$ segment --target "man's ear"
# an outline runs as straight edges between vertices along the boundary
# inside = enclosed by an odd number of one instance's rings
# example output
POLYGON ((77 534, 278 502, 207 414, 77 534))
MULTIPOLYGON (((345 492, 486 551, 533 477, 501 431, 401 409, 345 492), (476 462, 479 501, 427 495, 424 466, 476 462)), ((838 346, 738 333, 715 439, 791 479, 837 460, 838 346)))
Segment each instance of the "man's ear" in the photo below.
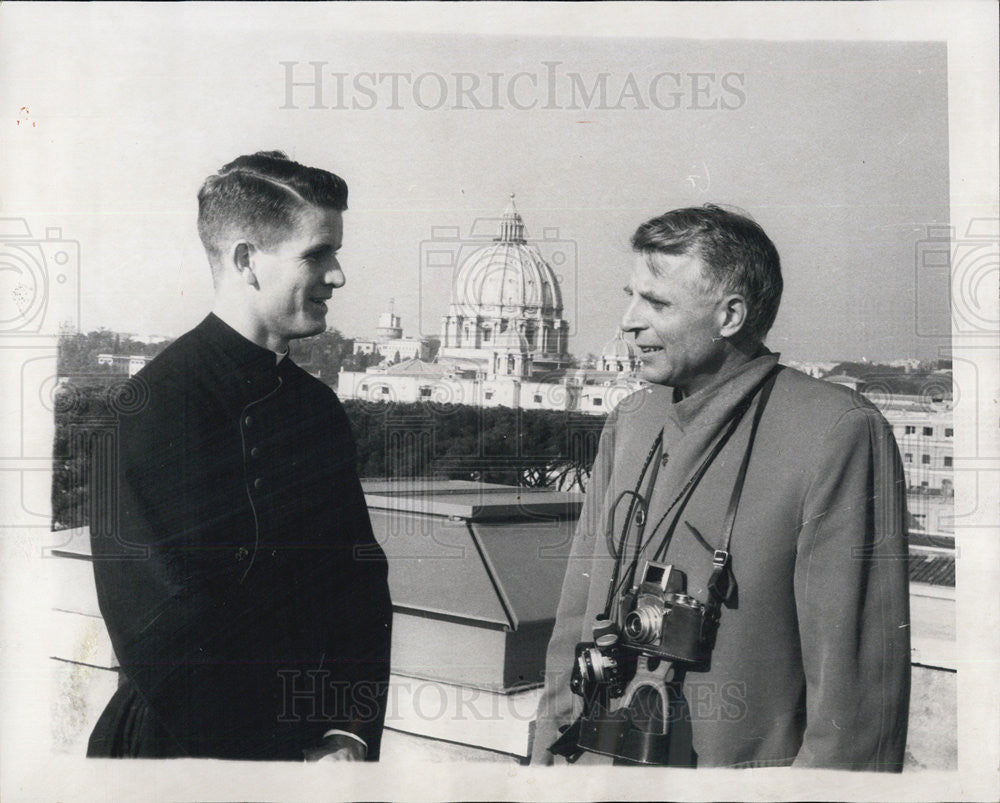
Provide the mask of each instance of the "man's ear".
POLYGON ((246 283, 256 288, 258 285, 257 278, 254 272, 254 264, 253 260, 254 250, 254 246, 245 240, 241 240, 234 243, 231 248, 231 263, 232 267, 241 277, 246 283))
POLYGON ((744 297, 739 294, 729 294, 720 303, 720 336, 730 339, 737 335, 744 328, 748 315, 748 308, 744 297))

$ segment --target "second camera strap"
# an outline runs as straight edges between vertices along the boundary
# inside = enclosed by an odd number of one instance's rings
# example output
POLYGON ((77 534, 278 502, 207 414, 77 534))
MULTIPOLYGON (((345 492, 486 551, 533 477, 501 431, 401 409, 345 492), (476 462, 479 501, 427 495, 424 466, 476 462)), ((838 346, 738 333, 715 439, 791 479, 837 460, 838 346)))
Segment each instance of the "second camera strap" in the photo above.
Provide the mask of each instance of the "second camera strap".
POLYGON ((778 373, 777 365, 769 374, 763 385, 752 422, 748 441, 730 499, 723 528, 724 538, 722 546, 714 550, 712 573, 707 585, 711 600, 716 610, 731 598, 734 586, 731 573, 731 559, 730 550, 733 532, 752 451, 758 427, 778 373))

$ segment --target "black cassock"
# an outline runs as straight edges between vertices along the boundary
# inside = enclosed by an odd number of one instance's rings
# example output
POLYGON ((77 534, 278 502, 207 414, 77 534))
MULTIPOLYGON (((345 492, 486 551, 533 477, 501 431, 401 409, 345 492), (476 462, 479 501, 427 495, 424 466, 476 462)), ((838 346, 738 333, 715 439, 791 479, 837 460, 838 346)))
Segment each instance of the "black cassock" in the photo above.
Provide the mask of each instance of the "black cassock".
POLYGON ((212 314, 177 340, 130 381, 129 393, 118 399, 118 467, 108 484, 92 486, 119 512, 108 527, 91 528, 98 601, 125 678, 91 735, 88 755, 299 760, 332 729, 346 730, 367 741, 370 760, 378 757, 389 675, 391 612, 385 555, 375 541, 356 469, 355 449, 346 415, 331 389, 292 363, 248 341, 212 314))

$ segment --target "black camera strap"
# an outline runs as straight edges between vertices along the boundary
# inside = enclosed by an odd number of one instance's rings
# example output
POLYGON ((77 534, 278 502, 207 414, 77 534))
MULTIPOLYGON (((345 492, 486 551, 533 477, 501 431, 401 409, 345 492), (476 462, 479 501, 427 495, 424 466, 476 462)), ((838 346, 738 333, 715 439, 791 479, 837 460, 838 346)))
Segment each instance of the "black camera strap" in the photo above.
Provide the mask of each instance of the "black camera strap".
MULTIPOLYGON (((776 365, 759 382, 736 408, 725 431, 717 440, 709 453, 684 485, 677 497, 659 519, 650 534, 650 541, 671 512, 677 509, 674 520, 661 540, 653 558, 658 561, 664 558, 680 516, 704 475, 733 435, 763 386, 768 396, 778 369, 776 365)), ((742 492, 742 477, 737 477, 736 499, 742 492)), ((756 423, 753 424, 750 445, 756 431, 756 423)), ((749 447, 744 459, 749 455, 749 447)), ((766 402, 766 396, 760 397, 766 402)))
MULTIPOLYGON (((701 464, 685 485, 681 492, 657 523, 650 535, 650 540, 670 513, 677 507, 674 519, 654 553, 654 560, 664 560, 675 529, 683 511, 703 476, 733 435, 758 394, 759 400, 752 423, 748 442, 730 499, 723 529, 725 535, 722 548, 714 551, 712 572, 709 589, 715 588, 719 590, 726 584, 726 592, 721 599, 728 600, 730 592, 729 573, 729 550, 735 518, 758 425, 780 367, 775 365, 753 389, 735 411, 728 427, 701 464)), ((712 593, 712 602, 717 602, 716 594, 712 593)))
POLYGON ((745 480, 757 431, 765 408, 779 371, 777 365, 768 375, 763 385, 752 422, 748 441, 730 499, 723 528, 724 538, 722 547, 714 550, 713 557, 713 570, 707 585, 710 596, 716 610, 724 603, 729 601, 734 588, 731 575, 731 560, 730 549, 734 527, 745 480))
POLYGON ((704 474, 734 433, 749 406, 749 400, 737 409, 726 430, 716 442, 712 449, 685 484, 677 496, 657 522, 651 533, 650 538, 654 535, 673 510, 677 507, 677 512, 674 521, 663 538, 654 556, 654 560, 661 560, 669 545, 677 520, 704 474))
POLYGON ((616 590, 619 583, 619 576, 623 563, 630 525, 634 520, 638 525, 640 530, 635 548, 637 553, 641 548, 641 530, 646 520, 646 500, 640 495, 641 486, 652 463, 653 469, 649 484, 650 489, 655 483, 659 463, 653 460, 662 443, 663 433, 662 427, 649 451, 633 491, 623 491, 612 506, 605 534, 609 554, 614 557, 615 561, 603 615, 607 619, 610 615, 616 590), (618 546, 614 544, 613 534, 616 511, 621 500, 627 496, 631 498, 630 504, 623 524, 618 546))
MULTIPOLYGON (((634 573, 642 554, 653 540, 656 533, 670 514, 677 509, 674 521, 656 550, 655 559, 660 560, 667 550, 678 519, 701 479, 732 436, 761 389, 765 389, 760 401, 765 404, 780 366, 775 365, 759 382, 736 408, 725 431, 717 440, 712 449, 693 473, 650 531, 646 544, 637 543, 634 555, 626 571, 622 572, 624 560, 624 549, 620 549, 617 554, 612 553, 616 559, 613 575, 609 586, 604 615, 610 616, 618 594, 623 586, 630 585, 634 578, 634 573)), ((743 466, 730 505, 732 510, 734 497, 737 505, 741 494, 745 470, 743 466)), ((748 464, 750 447, 753 442, 759 418, 755 418, 747 451, 743 460, 748 464)), ((650 453, 658 447, 662 439, 662 429, 650 453)), ((648 456, 640 480, 640 485, 649 464, 648 456)), ((728 522, 728 529, 731 538, 732 522, 728 522)), ((727 555, 729 538, 724 549, 727 555)), ((757 410, 762 413, 763 404, 757 410)), ((626 518, 626 528, 630 519, 626 518)), ((626 538, 623 531, 622 542, 626 538)))

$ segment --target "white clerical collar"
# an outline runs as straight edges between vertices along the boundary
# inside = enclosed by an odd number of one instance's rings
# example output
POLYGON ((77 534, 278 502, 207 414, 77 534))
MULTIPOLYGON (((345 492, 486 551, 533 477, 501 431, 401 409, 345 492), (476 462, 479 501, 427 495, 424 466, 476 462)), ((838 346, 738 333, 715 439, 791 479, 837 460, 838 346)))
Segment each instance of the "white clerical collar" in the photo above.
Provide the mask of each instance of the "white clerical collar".
POLYGON ((288 348, 283 352, 279 353, 275 353, 276 355, 276 365, 281 363, 289 354, 289 350, 288 348))

